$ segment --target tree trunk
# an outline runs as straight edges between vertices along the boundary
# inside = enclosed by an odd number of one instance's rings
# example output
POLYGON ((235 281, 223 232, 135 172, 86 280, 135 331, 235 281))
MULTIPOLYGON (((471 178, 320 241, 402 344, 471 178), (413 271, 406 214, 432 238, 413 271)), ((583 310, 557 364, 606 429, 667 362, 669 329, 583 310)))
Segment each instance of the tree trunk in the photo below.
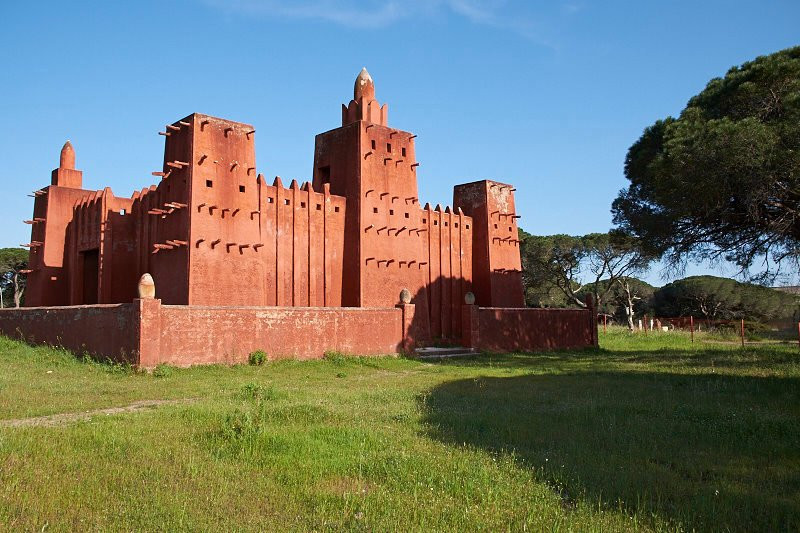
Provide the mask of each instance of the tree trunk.
POLYGON ((19 279, 19 273, 15 272, 13 276, 14 296, 14 303, 16 308, 19 308, 23 290, 25 290, 20 286, 19 279))

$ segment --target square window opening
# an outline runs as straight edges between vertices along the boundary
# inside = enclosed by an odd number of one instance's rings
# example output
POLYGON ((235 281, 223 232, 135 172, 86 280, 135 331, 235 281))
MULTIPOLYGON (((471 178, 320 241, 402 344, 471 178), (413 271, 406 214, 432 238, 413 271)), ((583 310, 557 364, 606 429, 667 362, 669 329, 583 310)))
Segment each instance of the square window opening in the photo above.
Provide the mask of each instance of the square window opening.
POLYGON ((331 175, 330 170, 330 166, 323 166, 318 168, 320 178, 323 184, 328 183, 330 183, 331 175))
POLYGON ((211 180, 206 180, 206 187, 210 188, 213 187, 213 181, 211 180))
POLYGON ((390 215, 394 215, 394 210, 390 209, 389 212, 390 215))
POLYGON ((271 203, 270 204, 274 202, 274 199, 271 197, 267 197, 267 203, 271 203))
POLYGON ((457 228, 459 227, 459 223, 454 223, 454 227, 457 228))
POLYGON ((285 199, 284 201, 284 205, 288 206, 289 204, 290 206, 290 201, 289 199, 285 199))
POLYGON ((378 208, 376 207, 373 208, 373 213, 376 214, 378 213, 378 208))
POLYGON ((409 213, 405 212, 407 213, 404 213, 404 218, 408 218, 407 219, 409 218, 409 213))
POLYGON ((438 221, 436 220, 433 221, 434 226, 438 225, 438 221))
POLYGON ((494 229, 497 229, 498 227, 498 225, 496 224, 494 224, 494 229))
POLYGON ((423 225, 424 224, 428 221, 424 218, 422 220, 423 225))
POLYGON ((470 229, 470 225, 468 224, 466 224, 466 229, 468 230, 470 229))
POLYGON ((306 207, 306 203, 305 202, 301 202, 301 208, 305 208, 306 207))
POLYGON ((120 209, 119 214, 119 215, 124 216, 126 215, 126 210, 124 209, 120 209))
POLYGON ((449 222, 448 224, 448 222, 444 222, 444 226, 447 227, 448 227, 449 222))
POLYGON ((334 209, 334 211, 338 213, 340 209, 339 206, 335 206, 334 209))
POLYGON ((246 189, 244 185, 240 185, 239 187, 239 191, 240 193, 244 193, 246 189))
POLYGON ((321 204, 316 204, 316 210, 319 210, 317 211, 321 210, 321 204))

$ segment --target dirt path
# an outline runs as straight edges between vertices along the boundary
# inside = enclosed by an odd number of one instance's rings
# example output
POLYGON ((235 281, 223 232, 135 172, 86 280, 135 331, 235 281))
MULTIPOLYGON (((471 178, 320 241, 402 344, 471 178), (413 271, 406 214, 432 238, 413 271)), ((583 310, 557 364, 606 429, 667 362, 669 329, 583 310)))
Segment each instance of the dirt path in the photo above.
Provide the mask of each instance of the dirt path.
POLYGON ((63 425, 77 421, 88 420, 95 416, 102 415, 111 415, 134 412, 152 409, 165 405, 172 405, 191 402, 195 400, 186 398, 185 399, 167 400, 144 400, 135 402, 126 406, 107 408, 75 413, 63 413, 38 417, 4 420, 0 420, 0 428, 9 428, 40 426, 49 427, 63 425))

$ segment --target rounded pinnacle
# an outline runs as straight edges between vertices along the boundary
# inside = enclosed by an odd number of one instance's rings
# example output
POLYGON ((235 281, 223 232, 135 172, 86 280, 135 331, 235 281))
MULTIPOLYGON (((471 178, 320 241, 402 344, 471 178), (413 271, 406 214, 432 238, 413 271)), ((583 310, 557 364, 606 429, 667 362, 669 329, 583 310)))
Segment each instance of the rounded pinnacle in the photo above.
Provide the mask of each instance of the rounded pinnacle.
POLYGON ((355 81, 354 88, 354 100, 358 100, 363 97, 368 100, 373 100, 375 96, 374 82, 365 66, 360 72, 355 81))
POLYGON ((61 150, 60 157, 60 161, 59 168, 66 169, 75 169, 75 152, 71 143, 68 139, 63 146, 61 150))

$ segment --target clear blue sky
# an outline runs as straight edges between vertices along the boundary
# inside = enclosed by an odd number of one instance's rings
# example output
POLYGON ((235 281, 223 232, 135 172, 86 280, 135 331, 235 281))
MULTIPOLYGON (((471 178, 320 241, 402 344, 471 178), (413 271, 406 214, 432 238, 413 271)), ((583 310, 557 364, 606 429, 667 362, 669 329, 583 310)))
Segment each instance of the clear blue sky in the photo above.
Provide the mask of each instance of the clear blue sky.
MULTIPOLYGON (((800 43, 800 3, 796 1, 555 1, 551 2, 455 0, 326 1, 322 0, 222 0, 39 2, 4 0, 0 9, 3 82, 0 87, 2 109, 0 187, 0 248, 29 241, 29 228, 20 222, 32 214, 31 191, 48 184, 64 140, 72 139, 86 188, 109 186, 121 197, 150 184, 161 163, 164 125, 195 111, 255 124, 258 172, 302 181, 310 178, 315 134, 341 125, 340 105, 351 99, 353 82, 361 67, 366 65, 375 80, 378 100, 390 104, 390 125, 416 132, 422 202, 450 204, 453 184, 489 177, 516 184, 521 227, 534 234, 566 233, 579 234, 609 229, 611 202, 625 183, 622 166, 627 149, 654 120, 680 112, 688 99, 731 66, 800 43)), ((661 285, 657 271, 647 278, 661 285)))

